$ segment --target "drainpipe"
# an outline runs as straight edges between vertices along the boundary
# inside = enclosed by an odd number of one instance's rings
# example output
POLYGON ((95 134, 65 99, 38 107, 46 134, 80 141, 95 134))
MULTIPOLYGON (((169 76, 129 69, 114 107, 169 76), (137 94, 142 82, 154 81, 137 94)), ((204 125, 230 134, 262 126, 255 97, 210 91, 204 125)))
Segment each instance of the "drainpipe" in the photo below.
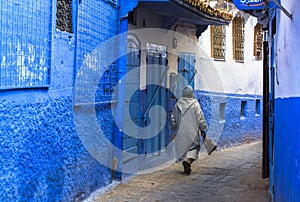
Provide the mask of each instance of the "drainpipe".
POLYGON ((263 146, 262 171, 262 178, 267 178, 270 176, 269 161, 269 151, 268 153, 269 147, 269 49, 267 35, 268 31, 264 31, 263 53, 263 146))
POLYGON ((270 192, 272 199, 274 196, 274 170, 275 166, 274 157, 274 144, 276 140, 275 141, 274 134, 274 118, 274 114, 275 88, 275 45, 276 23, 276 11, 271 11, 269 27, 269 50, 270 58, 269 63, 270 61, 269 76, 269 94, 269 127, 269 154, 270 176, 270 192))

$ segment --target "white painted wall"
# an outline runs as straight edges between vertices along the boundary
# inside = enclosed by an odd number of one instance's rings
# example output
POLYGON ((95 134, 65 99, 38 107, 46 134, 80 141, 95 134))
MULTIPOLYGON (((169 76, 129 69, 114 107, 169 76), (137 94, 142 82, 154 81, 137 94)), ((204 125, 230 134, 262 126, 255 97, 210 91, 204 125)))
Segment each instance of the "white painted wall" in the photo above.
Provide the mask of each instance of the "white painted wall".
MULTIPOLYGON (((195 67, 198 72, 195 78, 195 89, 214 92, 240 94, 262 95, 262 79, 263 65, 262 60, 257 61, 253 55, 254 41, 254 28, 257 23, 256 18, 245 14, 246 23, 245 26, 245 42, 244 63, 236 62, 233 60, 232 47, 232 29, 231 24, 226 27, 226 61, 216 61, 210 57, 210 27, 202 34, 198 41, 195 33, 195 29, 192 25, 184 24, 176 24, 170 29, 176 31, 176 32, 161 30, 155 30, 153 33, 140 31, 143 28, 159 28, 161 24, 161 18, 157 15, 146 11, 141 8, 137 8, 137 26, 129 25, 128 29, 131 32, 135 32, 135 35, 141 40, 142 50, 146 49, 146 43, 151 43, 165 46, 167 47, 169 66, 170 72, 177 72, 178 64, 177 62, 178 52, 188 52, 196 54, 196 62, 195 67), (177 40, 177 49, 172 48, 172 39, 174 36, 177 40), (145 26, 143 26, 143 20, 145 20, 145 26)), ((146 57, 145 52, 143 50, 141 60, 141 71, 140 73, 141 89, 145 88, 146 80, 146 57)))
POLYGON ((263 68, 263 64, 262 60, 256 60, 253 55, 254 41, 254 28, 257 22, 256 18, 250 16, 246 14, 245 17, 246 21, 245 26, 245 35, 244 58, 244 63, 236 62, 233 60, 232 45, 232 24, 226 27, 226 61, 217 61, 210 57, 211 54, 210 27, 199 37, 199 54, 196 67, 199 73, 196 78, 195 83, 196 89, 215 92, 241 94, 262 95, 262 91, 263 85, 262 80, 263 68))
POLYGON ((283 12, 278 9, 277 22, 276 45, 275 50, 276 56, 275 61, 276 65, 275 82, 275 95, 277 98, 282 97, 300 97, 300 78, 299 80, 300 72, 300 37, 300 4, 299 0, 281 0, 282 4, 289 12, 293 14, 293 19, 288 18, 283 12))

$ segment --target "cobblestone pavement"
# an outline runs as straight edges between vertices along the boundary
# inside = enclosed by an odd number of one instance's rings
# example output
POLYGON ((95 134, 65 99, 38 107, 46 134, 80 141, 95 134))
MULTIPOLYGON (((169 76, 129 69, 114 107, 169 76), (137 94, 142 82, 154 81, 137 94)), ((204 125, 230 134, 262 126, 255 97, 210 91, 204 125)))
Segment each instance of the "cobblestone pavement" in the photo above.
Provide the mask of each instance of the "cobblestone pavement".
POLYGON ((108 193, 94 201, 113 202, 120 201, 124 202, 146 201, 152 202, 169 201, 173 202, 177 201, 222 202, 232 202, 236 201, 251 202, 260 202, 269 201, 268 196, 268 179, 261 179, 261 165, 262 147, 260 142, 257 142, 217 151, 210 155, 195 162, 192 166, 192 172, 189 176, 183 175, 182 164, 173 164, 165 169, 135 177, 125 184, 119 184, 108 193))

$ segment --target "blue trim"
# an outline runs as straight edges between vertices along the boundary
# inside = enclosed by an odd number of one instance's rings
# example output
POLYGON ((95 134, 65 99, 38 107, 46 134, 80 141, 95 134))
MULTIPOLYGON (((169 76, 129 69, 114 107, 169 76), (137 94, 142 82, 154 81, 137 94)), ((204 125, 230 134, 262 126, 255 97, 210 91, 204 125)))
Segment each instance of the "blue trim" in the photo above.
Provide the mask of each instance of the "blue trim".
POLYGON ((75 33, 77 29, 77 24, 78 8, 78 0, 72 0, 71 10, 72 16, 72 32, 75 33))

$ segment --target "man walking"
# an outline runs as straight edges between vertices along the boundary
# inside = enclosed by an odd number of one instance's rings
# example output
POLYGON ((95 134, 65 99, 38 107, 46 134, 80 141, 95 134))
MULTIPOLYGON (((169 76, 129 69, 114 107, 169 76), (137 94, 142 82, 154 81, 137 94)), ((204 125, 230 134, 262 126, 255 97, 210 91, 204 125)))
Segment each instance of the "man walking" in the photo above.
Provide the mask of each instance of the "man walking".
POLYGON ((172 125, 173 130, 175 130, 175 138, 176 157, 178 162, 182 162, 184 169, 184 173, 188 176, 191 172, 191 164, 198 158, 198 154, 200 149, 200 142, 199 131, 204 138, 205 138, 208 127, 201 108, 200 105, 195 97, 193 89, 191 86, 188 85, 183 88, 183 94, 181 98, 177 102, 173 111, 171 115, 172 125))

